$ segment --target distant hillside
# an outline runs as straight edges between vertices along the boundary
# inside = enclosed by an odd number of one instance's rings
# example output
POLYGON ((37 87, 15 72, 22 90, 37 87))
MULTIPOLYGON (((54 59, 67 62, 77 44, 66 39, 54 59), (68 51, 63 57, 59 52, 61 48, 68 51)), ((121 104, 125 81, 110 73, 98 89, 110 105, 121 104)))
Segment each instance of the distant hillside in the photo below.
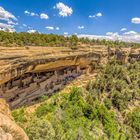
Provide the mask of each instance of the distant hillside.
POLYGON ((72 88, 69 94, 65 93, 57 94, 48 100, 46 96, 41 98, 42 102, 40 106, 32 113, 27 112, 26 108, 23 108, 13 111, 13 116, 18 124, 23 127, 31 140, 136 140, 140 139, 140 72, 139 74, 140 67, 140 63, 133 61, 130 63, 124 65, 114 59, 109 62, 101 71, 98 75, 96 80, 90 81, 86 88, 83 89, 75 87, 72 88))
POLYGON ((42 46, 61 47, 65 46, 66 47, 70 47, 74 49, 82 43, 89 45, 106 45, 112 47, 139 47, 140 45, 140 44, 134 43, 129 43, 117 41, 98 40, 93 39, 91 40, 87 38, 79 38, 75 35, 69 36, 70 37, 65 37, 61 35, 49 34, 39 34, 38 32, 34 33, 29 33, 25 32, 17 33, 16 32, 12 33, 1 31, 0 32, 0 46, 4 46, 9 47, 9 46, 13 47, 20 46, 18 47, 29 46, 42 46))

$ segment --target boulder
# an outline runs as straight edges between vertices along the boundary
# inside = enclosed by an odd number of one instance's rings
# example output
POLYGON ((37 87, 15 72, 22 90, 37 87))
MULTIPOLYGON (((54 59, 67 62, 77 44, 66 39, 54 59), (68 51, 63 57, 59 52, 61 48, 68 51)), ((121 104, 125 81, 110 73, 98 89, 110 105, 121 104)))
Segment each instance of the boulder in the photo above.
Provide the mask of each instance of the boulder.
POLYGON ((1 99, 0 100, 0 140, 29 140, 29 139, 26 134, 23 130, 23 129, 18 126, 14 121, 11 115, 11 112, 8 105, 5 100, 1 99))

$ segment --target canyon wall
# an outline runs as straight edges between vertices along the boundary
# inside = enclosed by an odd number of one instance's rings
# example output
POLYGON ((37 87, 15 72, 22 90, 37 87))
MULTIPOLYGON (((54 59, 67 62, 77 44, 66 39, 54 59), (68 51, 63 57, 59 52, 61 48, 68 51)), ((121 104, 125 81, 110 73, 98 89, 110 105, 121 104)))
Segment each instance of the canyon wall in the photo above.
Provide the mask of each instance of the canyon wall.
POLYGON ((49 48, 45 48, 41 51, 35 48, 32 50, 19 50, 18 52, 14 50, 10 50, 12 54, 6 56, 7 50, 3 50, 4 55, 0 57, 0 63, 4 65, 0 65, 0 98, 4 98, 9 104, 11 108, 16 108, 25 104, 29 104, 43 95, 47 95, 50 96, 54 93, 65 87, 69 82, 82 74, 87 74, 91 71, 93 63, 97 63, 99 65, 103 65, 107 63, 109 59, 115 56, 122 62, 125 63, 132 60, 140 60, 140 49, 124 48, 123 49, 119 48, 115 49, 116 48, 109 48, 105 46, 100 46, 94 47, 81 48, 77 50, 59 49, 54 52, 48 52, 49 48), (24 51, 24 53, 21 52, 24 51))

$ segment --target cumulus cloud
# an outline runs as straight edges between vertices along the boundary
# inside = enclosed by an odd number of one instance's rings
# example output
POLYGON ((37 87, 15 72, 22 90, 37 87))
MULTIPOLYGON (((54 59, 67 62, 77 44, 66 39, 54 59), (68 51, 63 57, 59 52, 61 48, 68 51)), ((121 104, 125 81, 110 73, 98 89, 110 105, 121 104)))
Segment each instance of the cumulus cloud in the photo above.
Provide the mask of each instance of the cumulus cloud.
POLYGON ((84 26, 78 26, 78 29, 84 29, 84 26))
POLYGON ((113 32, 107 32, 106 35, 109 36, 113 34, 113 32))
POLYGON ((96 17, 101 17, 102 15, 102 13, 98 13, 97 12, 96 17))
POLYGON ((127 28, 123 28, 119 31, 124 32, 122 31, 127 31, 127 28))
POLYGON ((38 14, 33 12, 30 12, 27 10, 23 12, 25 13, 25 14, 29 16, 38 16, 38 14))
POLYGON ((60 28, 58 27, 56 27, 56 30, 60 30, 60 28))
POLYGON ((14 27, 12 26, 4 23, 0 23, 0 28, 5 28, 14 27))
POLYGON ((90 18, 102 17, 102 13, 98 12, 100 13, 96 13, 95 15, 89 15, 89 19, 90 18))
POLYGON ((8 21, 13 20, 15 20, 16 22, 17 19, 13 14, 7 11, 2 7, 0 7, 0 20, 8 21))
POLYGON ((29 33, 36 33, 38 31, 33 29, 32 29, 27 31, 29 33))
POLYGON ((11 32, 15 32, 17 30, 15 30, 13 25, 9 25, 4 23, 0 23, 0 30, 5 31, 11 32))
POLYGON ((49 17, 47 14, 43 13, 40 14, 40 15, 36 13, 32 12, 30 12, 27 10, 23 12, 25 13, 25 14, 29 16, 38 16, 42 19, 48 19, 49 17))
POLYGON ((61 2, 60 2, 55 5, 57 6, 54 6, 54 9, 58 9, 59 10, 59 14, 62 18, 63 17, 71 16, 73 12, 73 9, 70 7, 69 7, 63 3, 61 2))
POLYGON ((95 18, 97 16, 93 15, 89 15, 89 18, 95 18))
POLYGON ((7 11, 2 7, 0 7, 0 20, 4 22, 7 22, 5 23, 0 23, 0 30, 5 31, 11 32, 15 32, 14 26, 15 27, 17 24, 18 26, 17 19, 12 13, 11 13, 7 11))
POLYGON ((68 36, 68 32, 64 32, 64 36, 68 36))
POLYGON ((61 29, 58 27, 48 26, 44 27, 48 30, 57 30, 57 31, 61 29))
POLYGON ((112 33, 114 32, 107 32, 106 34, 107 38, 109 38, 112 40, 118 40, 119 39, 119 35, 118 32, 112 33), (111 39, 111 38, 112 38, 113 39, 111 39))
POLYGON ((107 32, 106 35, 109 36, 118 36, 119 35, 118 32, 112 33, 114 32, 107 32))
POLYGON ((81 34, 78 35, 79 38, 84 37, 86 37, 90 39, 98 39, 102 40, 103 39, 115 41, 116 40, 128 42, 133 42, 140 43, 140 33, 138 33, 134 31, 128 31, 130 32, 125 32, 125 33, 121 35, 116 32, 116 33, 111 32, 107 32, 106 35, 95 35, 81 34))
POLYGON ((10 20, 8 22, 9 25, 14 25, 15 26, 19 24, 16 22, 14 22, 10 20))
POLYGON ((128 31, 130 32, 125 32, 124 35, 134 35, 139 34, 137 32, 133 31, 128 31))
POLYGON ((41 13, 40 16, 41 19, 48 19, 49 17, 47 14, 43 13, 41 13))
POLYGON ((138 17, 134 17, 136 18, 132 18, 131 21, 132 23, 136 24, 140 24, 140 18, 138 17))
POLYGON ((52 26, 46 26, 48 27, 44 27, 49 30, 54 30, 54 27, 52 26))

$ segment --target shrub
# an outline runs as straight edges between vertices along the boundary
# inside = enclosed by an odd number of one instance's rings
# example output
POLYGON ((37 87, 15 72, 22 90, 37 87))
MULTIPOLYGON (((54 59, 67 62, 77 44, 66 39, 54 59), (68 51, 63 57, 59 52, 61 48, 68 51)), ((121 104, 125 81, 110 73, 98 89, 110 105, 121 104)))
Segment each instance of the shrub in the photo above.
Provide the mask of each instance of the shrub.
POLYGON ((54 140, 55 134, 55 132, 51 124, 51 122, 50 124, 47 120, 34 118, 27 126, 26 130, 27 134, 28 135, 30 140, 54 140))
POLYGON ((112 103, 111 99, 105 98, 104 103, 107 108, 107 109, 111 109, 112 103))
POLYGON ((21 123, 23 123, 27 121, 27 120, 25 112, 25 108, 21 108, 12 112, 12 116, 13 116, 15 121, 21 123))
POLYGON ((138 134, 140 135, 140 108, 138 107, 136 108, 131 112, 127 114, 127 116, 126 123, 132 127, 133 129, 134 127, 134 129, 137 133, 138 134))
POLYGON ((47 115, 47 113, 52 112, 54 110, 54 106, 51 104, 45 103, 41 105, 36 109, 35 114, 38 116, 36 117, 41 117, 45 115, 47 115))

